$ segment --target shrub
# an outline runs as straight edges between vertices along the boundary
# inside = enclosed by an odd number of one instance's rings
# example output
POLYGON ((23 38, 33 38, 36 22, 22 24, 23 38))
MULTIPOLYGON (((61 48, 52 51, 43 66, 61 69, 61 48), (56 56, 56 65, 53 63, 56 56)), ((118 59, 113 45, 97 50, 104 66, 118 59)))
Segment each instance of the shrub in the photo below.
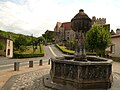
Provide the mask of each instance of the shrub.
POLYGON ((120 58, 112 57, 111 58, 112 60, 116 62, 120 62, 120 58))
POLYGON ((40 53, 43 54, 44 54, 44 49, 43 44, 40 44, 40 53))
POLYGON ((43 54, 20 54, 14 53, 14 58, 30 58, 37 57, 41 57, 45 55, 43 54))
MULTIPOLYGON (((59 46, 58 44, 54 45, 65 54, 73 55, 74 53, 74 51, 66 49, 65 47, 59 46)), ((87 52, 87 55, 96 55, 96 52, 87 52)))
POLYGON ((67 54, 72 55, 74 54, 74 51, 66 49, 65 47, 59 46, 58 44, 54 45, 58 48, 59 48, 59 51, 60 49, 63 53, 67 54))

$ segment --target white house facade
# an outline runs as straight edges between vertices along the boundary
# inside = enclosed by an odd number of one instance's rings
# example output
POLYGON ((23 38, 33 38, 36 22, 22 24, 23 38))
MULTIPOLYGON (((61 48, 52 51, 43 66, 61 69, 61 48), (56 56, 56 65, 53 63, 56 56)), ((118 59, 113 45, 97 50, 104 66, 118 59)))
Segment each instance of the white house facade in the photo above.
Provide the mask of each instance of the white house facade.
POLYGON ((0 36, 0 43, 1 41, 4 45, 4 47, 1 51, 0 49, 0 56, 4 56, 10 58, 14 57, 13 56, 13 40, 12 40, 8 38, 6 38, 2 36, 0 36))

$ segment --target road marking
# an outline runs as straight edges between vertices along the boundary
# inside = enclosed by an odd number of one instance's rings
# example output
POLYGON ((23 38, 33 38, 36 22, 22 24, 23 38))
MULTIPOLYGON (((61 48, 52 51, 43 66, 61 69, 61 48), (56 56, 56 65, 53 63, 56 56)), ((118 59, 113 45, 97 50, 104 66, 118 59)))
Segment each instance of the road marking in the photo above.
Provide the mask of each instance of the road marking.
MULTIPOLYGON (((8 64, 6 65, 0 65, 0 67, 12 66, 15 64, 8 64)), ((29 62, 30 61, 26 62, 20 62, 20 64, 28 64, 29 62)), ((37 61, 32 61, 35 62, 39 62, 37 61)))
MULTIPOLYGON (((14 64, 0 65, 0 68, 7 67, 7 66, 13 66, 14 64)), ((28 62, 27 61, 26 62, 20 62, 20 65, 22 65, 22 64, 29 64, 29 61, 28 62)), ((48 61, 48 59, 42 61, 45 62, 48 61)), ((36 64, 36 62, 39 62, 39 60, 38 61, 33 61, 36 64)), ((24 66, 21 66, 21 67, 24 67, 24 66)), ((26 65, 25 65, 26 66, 26 65)), ((12 68, 12 67, 11 68, 12 68)))
MULTIPOLYGON (((0 67, 12 66, 15 64, 8 64, 6 65, 1 65, 0 67)), ((23 62, 25 63, 20 62, 20 64, 27 64, 29 62, 23 62)))
POLYGON ((0 67, 12 66, 14 64, 8 64, 6 65, 0 65, 0 67))
POLYGON ((56 58, 57 56, 54 52, 50 46, 49 47, 49 48, 52 53, 56 58))

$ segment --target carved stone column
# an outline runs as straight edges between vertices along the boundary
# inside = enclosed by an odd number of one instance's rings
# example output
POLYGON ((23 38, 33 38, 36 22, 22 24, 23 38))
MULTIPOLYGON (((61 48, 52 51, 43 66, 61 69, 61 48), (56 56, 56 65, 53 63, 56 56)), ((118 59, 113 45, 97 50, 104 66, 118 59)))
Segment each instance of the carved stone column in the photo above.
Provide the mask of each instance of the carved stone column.
POLYGON ((88 14, 85 14, 83 9, 81 9, 78 14, 77 13, 71 21, 72 28, 75 32, 76 35, 75 40, 75 52, 74 56, 76 57, 74 57, 75 59, 73 60, 78 61, 87 61, 86 52, 85 47, 86 49, 86 32, 90 29, 91 25, 91 19, 86 15, 88 14))

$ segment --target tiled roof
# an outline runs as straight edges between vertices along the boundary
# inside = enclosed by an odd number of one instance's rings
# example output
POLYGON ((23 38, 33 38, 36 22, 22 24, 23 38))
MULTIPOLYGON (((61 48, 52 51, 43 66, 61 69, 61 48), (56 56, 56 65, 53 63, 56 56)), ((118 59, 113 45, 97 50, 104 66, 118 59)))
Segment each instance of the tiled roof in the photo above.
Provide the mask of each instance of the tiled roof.
POLYGON ((60 27, 62 24, 61 22, 57 22, 56 26, 60 27))
POLYGON ((63 23, 62 24, 62 28, 63 26, 64 30, 71 30, 72 29, 71 26, 71 22, 65 22, 63 23))

